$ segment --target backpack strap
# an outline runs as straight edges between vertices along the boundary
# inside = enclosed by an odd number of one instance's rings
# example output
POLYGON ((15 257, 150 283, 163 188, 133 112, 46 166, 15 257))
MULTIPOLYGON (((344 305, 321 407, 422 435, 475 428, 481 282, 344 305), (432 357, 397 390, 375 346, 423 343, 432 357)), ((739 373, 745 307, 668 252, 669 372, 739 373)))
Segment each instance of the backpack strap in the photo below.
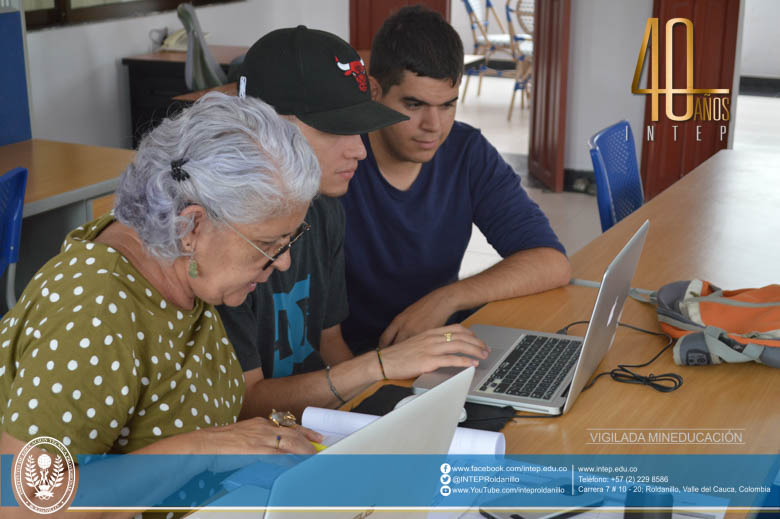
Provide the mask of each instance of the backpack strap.
POLYGON ((701 332, 693 333, 680 337, 675 344, 673 351, 675 363, 679 365, 697 365, 720 364, 721 362, 732 363, 757 362, 773 367, 780 368, 780 349, 752 343, 745 344, 730 337, 726 331, 713 326, 708 326, 701 332))

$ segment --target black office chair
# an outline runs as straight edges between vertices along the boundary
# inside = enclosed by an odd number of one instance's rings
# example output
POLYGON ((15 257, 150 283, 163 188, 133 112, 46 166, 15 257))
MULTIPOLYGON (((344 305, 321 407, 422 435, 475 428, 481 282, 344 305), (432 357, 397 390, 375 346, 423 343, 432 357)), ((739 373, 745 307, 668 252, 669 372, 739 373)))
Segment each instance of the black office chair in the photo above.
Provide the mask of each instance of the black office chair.
POLYGON ((187 55, 185 65, 185 81, 189 90, 201 90, 222 85, 227 82, 227 76, 219 65, 205 42, 205 38, 192 4, 184 3, 178 6, 177 10, 178 16, 187 32, 188 38, 187 55))

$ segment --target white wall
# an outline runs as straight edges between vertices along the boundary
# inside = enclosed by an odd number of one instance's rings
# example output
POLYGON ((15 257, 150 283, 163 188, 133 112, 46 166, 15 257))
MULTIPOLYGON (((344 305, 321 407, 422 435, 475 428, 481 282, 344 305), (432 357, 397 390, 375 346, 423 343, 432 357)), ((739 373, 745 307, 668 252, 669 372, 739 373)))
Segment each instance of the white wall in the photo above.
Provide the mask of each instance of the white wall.
MULTIPOLYGON (((641 156, 641 130, 644 118, 645 97, 631 94, 630 87, 646 22, 652 13, 652 0, 576 0, 571 3, 571 24, 567 105, 565 168, 581 170, 593 170, 587 145, 588 138, 597 131, 621 119, 627 119, 634 130, 638 156, 641 156)), ((466 53, 472 52, 473 39, 469 21, 462 0, 451 0, 451 23, 462 38, 466 53)), ((504 2, 500 0, 493 3, 502 14, 504 2)))
MULTIPOLYGON (((129 90, 127 70, 120 62, 123 57, 150 52, 152 44, 147 35, 151 29, 166 27, 175 30, 182 27, 174 11, 159 14, 31 32, 27 34, 33 137, 38 138, 117 147, 131 147, 131 133, 129 90)), ((209 42, 215 44, 249 46, 265 33, 277 28, 302 24, 334 33, 349 40, 349 0, 249 0, 225 5, 198 7, 196 11, 204 31, 210 33, 209 42)))
POLYGON ((644 117, 645 96, 632 94, 630 88, 647 19, 652 15, 652 0, 633 0, 629 2, 622 0, 580 0, 571 2, 571 24, 567 99, 566 140, 563 167, 578 170, 593 170, 587 143, 589 138, 598 131, 622 119, 628 120, 631 125, 637 147, 637 155, 641 158, 642 128, 644 117))
POLYGON ((776 0, 744 0, 744 19, 741 56, 741 75, 774 78, 780 79, 780 32, 777 27, 780 20, 780 3, 776 0))
POLYGON ((469 54, 473 53, 473 47, 474 41, 468 16, 463 0, 450 0, 450 23, 462 39, 465 54, 469 54))

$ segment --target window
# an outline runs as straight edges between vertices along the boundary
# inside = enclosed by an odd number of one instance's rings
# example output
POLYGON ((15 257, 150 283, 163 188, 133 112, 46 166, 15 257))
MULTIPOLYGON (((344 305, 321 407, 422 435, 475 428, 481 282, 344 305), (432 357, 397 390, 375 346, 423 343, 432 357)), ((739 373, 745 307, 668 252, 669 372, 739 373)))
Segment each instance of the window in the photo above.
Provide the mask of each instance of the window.
MULTIPOLYGON (((70 25, 88 22, 142 15, 150 13, 176 9, 183 0, 24 0, 24 6, 27 30, 33 30, 49 27, 70 25)), ((189 0, 194 6, 219 3, 226 3, 237 0, 189 0)))

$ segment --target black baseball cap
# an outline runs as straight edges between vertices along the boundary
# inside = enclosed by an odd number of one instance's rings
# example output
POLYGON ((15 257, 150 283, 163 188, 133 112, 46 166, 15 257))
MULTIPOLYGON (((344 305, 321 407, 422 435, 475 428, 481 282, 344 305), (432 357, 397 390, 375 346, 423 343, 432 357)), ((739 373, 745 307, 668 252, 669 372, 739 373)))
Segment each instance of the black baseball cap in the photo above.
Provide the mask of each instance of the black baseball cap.
POLYGON ((344 135, 351 135, 369 132, 409 119, 404 115, 372 100, 366 67, 357 52, 337 35, 299 25, 295 28, 286 28, 273 31, 264 36, 249 49, 243 62, 241 83, 247 95, 259 98, 273 106, 279 114, 296 116, 305 123, 323 132, 344 135))

